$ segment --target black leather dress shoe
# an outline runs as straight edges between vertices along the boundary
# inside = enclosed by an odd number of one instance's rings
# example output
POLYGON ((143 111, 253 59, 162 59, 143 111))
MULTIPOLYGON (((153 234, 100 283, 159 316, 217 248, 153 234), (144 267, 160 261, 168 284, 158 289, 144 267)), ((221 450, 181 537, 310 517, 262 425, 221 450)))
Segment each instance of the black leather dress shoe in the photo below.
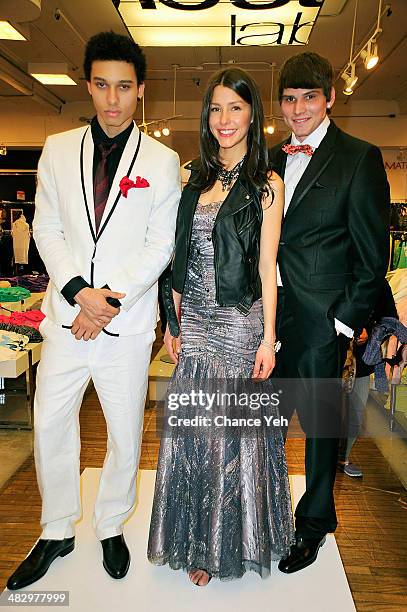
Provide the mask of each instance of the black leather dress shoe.
POLYGON ((307 539, 301 536, 297 536, 296 543, 292 546, 288 557, 280 561, 278 567, 280 571, 288 574, 296 572, 312 564, 316 560, 319 549, 326 542, 326 536, 315 539, 307 539))
POLYGON ((30 553, 8 580, 7 587, 10 590, 17 590, 27 586, 35 582, 44 576, 52 563, 56 558, 65 556, 74 550, 75 537, 60 540, 40 539, 30 553))
POLYGON ((123 535, 119 535, 101 540, 103 551, 103 565, 108 574, 113 578, 117 579, 121 579, 127 574, 130 564, 130 554, 124 539, 123 535))

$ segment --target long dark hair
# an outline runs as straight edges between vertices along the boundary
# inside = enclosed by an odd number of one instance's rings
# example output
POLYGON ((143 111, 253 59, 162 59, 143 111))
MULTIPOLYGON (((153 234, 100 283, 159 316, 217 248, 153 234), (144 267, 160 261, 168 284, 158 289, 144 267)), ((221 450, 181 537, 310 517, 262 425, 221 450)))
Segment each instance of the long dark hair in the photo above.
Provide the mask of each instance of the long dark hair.
POLYGON ((209 118, 211 104, 215 87, 219 85, 229 88, 239 95, 243 100, 251 106, 252 112, 252 122, 249 128, 247 140, 247 158, 242 170, 246 177, 259 192, 268 193, 268 175, 271 169, 268 159, 268 153, 264 131, 264 113, 260 94, 257 84, 247 72, 236 67, 221 70, 214 74, 208 84, 203 100, 200 123, 200 162, 198 171, 192 179, 190 184, 193 188, 204 192, 210 190, 215 183, 218 171, 223 167, 219 157, 219 143, 210 131, 209 118))

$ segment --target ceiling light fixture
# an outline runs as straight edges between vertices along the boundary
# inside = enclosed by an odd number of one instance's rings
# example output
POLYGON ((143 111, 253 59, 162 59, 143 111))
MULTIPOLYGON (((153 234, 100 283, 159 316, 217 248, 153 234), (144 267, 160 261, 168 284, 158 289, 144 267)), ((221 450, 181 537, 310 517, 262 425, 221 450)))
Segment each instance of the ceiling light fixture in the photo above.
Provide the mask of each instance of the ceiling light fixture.
POLYGON ((276 64, 272 63, 271 66, 271 73, 270 96, 270 112, 269 117, 266 117, 266 119, 270 119, 272 121, 265 127, 265 132, 270 135, 274 134, 276 129, 275 122, 280 117, 275 116, 273 112, 273 103, 274 81, 274 73, 276 64))
POLYGON ((345 82, 345 86, 343 90, 343 93, 348 96, 353 94, 355 85, 358 80, 358 76, 356 74, 356 68, 355 64, 351 64, 347 72, 343 72, 341 76, 345 82))
POLYGON ((376 66, 379 61, 378 50, 378 46, 376 40, 370 39, 368 43, 366 48, 361 51, 360 55, 364 63, 366 70, 370 70, 376 66))
POLYGON ((175 64, 171 66, 174 70, 173 100, 173 113, 171 116, 158 119, 150 121, 146 121, 145 102, 145 95, 143 95, 142 102, 142 122, 137 126, 142 129, 143 129, 144 133, 149 134, 148 127, 151 126, 156 126, 153 132, 153 134, 156 138, 160 138, 162 136, 169 136, 171 132, 167 122, 170 120, 175 119, 183 116, 176 113, 176 96, 177 74, 177 70, 179 67, 179 65, 175 64))
POLYGON ((355 0, 355 5, 353 25, 352 32, 351 43, 349 56, 349 60, 348 64, 343 72, 342 71, 341 77, 345 82, 345 86, 343 90, 343 93, 348 96, 353 94, 353 88, 359 78, 356 75, 356 67, 354 62, 352 59, 354 48, 355 33, 356 29, 356 25, 358 6, 358 0, 355 0))
POLYGON ((27 41, 27 38, 21 34, 18 30, 7 21, 0 21, 0 40, 12 40, 27 41))
POLYGON ((45 85, 77 85, 77 84, 69 75, 63 74, 58 74, 36 73, 31 73, 31 76, 37 80, 41 83, 45 85))
POLYGON ((382 0, 379 0, 377 21, 376 25, 372 26, 368 35, 369 37, 363 44, 355 54, 354 51, 354 45, 358 0, 355 1, 355 10, 351 45, 349 59, 348 63, 340 73, 341 78, 345 80, 345 87, 343 91, 344 95, 352 95, 354 86, 357 80, 355 73, 355 67, 356 63, 359 58, 363 61, 364 65, 367 70, 372 70, 378 64, 379 60, 377 38, 382 32, 381 23, 381 19, 388 7, 387 5, 382 11, 382 0))
POLYGON ((69 75, 68 66, 66 63, 28 63, 28 71, 31 76, 40 82, 45 85, 78 85, 69 75))

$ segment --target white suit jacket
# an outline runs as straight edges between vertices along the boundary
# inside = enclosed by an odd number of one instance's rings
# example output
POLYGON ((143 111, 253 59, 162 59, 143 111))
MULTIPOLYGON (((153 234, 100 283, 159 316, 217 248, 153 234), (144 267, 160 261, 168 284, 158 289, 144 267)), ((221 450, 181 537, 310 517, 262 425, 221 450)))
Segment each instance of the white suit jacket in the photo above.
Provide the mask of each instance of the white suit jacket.
POLYGON ((50 278, 42 308, 44 314, 57 324, 70 327, 79 310, 79 305, 71 306, 60 292, 73 277, 81 276, 91 285, 98 288, 108 285, 111 290, 126 293, 120 312, 105 329, 112 334, 129 335, 150 331, 155 328, 157 319, 157 279, 169 262, 173 251, 176 216, 180 195, 179 157, 175 152, 146 135, 134 126, 122 155, 112 186, 96 240, 95 233, 93 186, 93 162, 94 146, 90 127, 83 127, 48 137, 38 167, 38 183, 33 231, 34 238, 50 278), (127 174, 139 143, 139 150, 129 177, 135 182, 137 176, 147 179, 150 187, 129 189, 126 199, 120 192, 119 183, 127 174))

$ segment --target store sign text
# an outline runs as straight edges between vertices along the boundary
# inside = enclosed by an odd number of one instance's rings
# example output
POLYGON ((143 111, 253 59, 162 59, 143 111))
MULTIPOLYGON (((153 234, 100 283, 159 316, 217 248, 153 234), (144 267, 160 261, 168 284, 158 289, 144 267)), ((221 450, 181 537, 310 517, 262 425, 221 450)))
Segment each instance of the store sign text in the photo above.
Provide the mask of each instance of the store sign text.
POLYGON ((401 161, 397 162, 393 161, 394 162, 390 163, 386 161, 385 164, 385 169, 388 170, 407 170, 407 161, 401 161))
POLYGON ((259 0, 255 2, 250 0, 203 0, 197 3, 186 0, 125 0, 120 3, 119 10, 134 39, 142 46, 264 46, 287 45, 306 45, 323 4, 325 0, 259 0))

